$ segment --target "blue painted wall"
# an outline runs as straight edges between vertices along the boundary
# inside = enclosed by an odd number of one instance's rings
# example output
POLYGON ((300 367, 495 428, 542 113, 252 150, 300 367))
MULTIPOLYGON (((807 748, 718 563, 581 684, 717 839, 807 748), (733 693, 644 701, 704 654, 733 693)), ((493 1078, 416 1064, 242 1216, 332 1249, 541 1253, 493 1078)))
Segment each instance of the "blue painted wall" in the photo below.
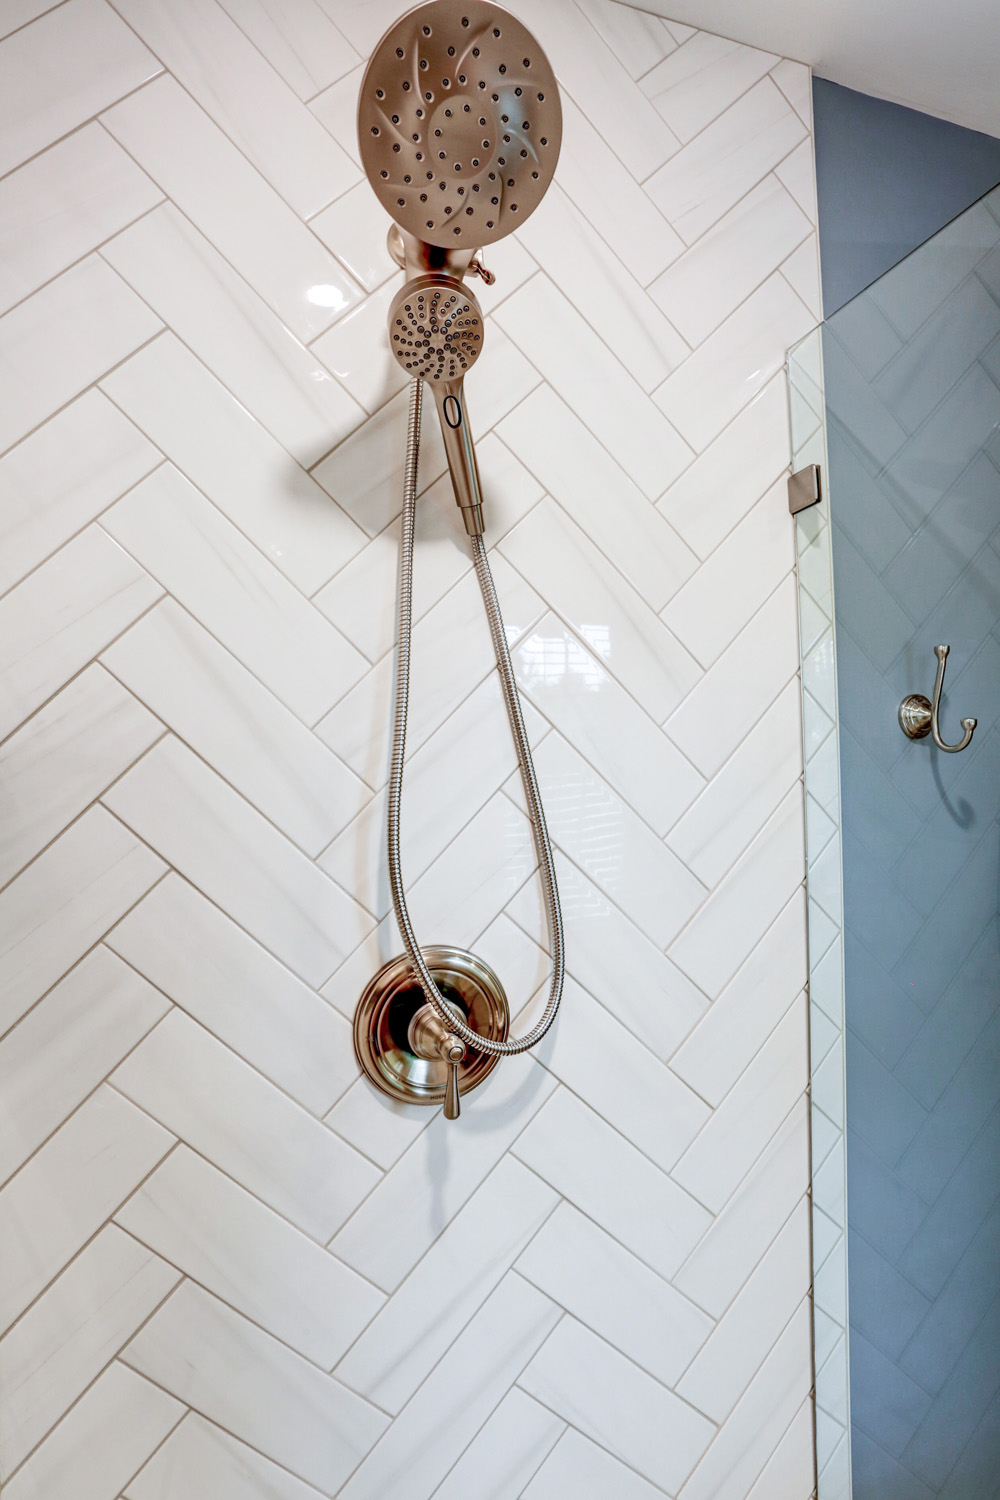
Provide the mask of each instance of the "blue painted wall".
POLYGON ((824 314, 828 317, 1000 182, 1000 140, 816 78, 813 99, 824 314))

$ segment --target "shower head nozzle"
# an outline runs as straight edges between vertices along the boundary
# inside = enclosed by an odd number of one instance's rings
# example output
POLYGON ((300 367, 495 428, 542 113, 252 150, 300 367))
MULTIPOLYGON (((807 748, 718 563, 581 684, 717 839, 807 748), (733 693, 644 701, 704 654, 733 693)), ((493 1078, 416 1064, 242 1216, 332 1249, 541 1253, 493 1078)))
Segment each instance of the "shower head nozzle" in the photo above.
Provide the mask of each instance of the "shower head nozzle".
POLYGON ((466 286, 457 278, 442 274, 430 274, 408 282, 395 297, 389 311, 388 328, 392 353, 410 377, 419 377, 431 383, 460 381, 478 358, 483 342, 483 320, 479 304, 466 286))
POLYGON ((383 206, 401 228, 427 244, 457 249, 483 247, 511 233, 536 207, 554 174, 561 138, 561 109, 555 76, 541 48, 520 21, 490 0, 429 0, 396 21, 375 48, 363 79, 358 106, 359 142, 364 169, 383 206))

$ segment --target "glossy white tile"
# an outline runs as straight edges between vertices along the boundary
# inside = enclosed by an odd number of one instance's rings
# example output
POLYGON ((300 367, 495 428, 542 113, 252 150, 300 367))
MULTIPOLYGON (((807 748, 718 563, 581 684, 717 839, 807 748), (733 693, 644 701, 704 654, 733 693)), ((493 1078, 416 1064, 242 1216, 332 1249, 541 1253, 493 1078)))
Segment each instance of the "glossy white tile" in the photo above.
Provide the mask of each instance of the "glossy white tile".
POLYGON ((181 1146, 148 1178, 114 1216, 119 1225, 243 1315, 314 1363, 329 1369, 379 1311, 385 1299, 380 1292, 187 1147, 181 1146))
MULTIPOLYGON (((329 1127, 385 1171, 392 1167, 402 1154, 431 1122, 431 1113, 416 1110, 401 1101, 395 1101, 372 1087, 365 1078, 358 1077, 325 1118, 329 1127)), ((343 999, 355 1004, 361 992, 347 994, 345 989, 343 999)), ((370 966, 373 973, 382 965, 380 956, 370 966)), ((340 990, 339 976, 332 983, 340 990)))
POLYGON ((560 1308, 512 1272, 505 1278, 474 1317, 341 1492, 345 1500, 379 1500, 389 1493, 401 1500, 416 1500, 432 1491, 467 1445, 468 1433, 480 1427, 560 1318, 560 1308), (452 1406, 454 1391, 462 1390, 466 1424, 455 1424, 452 1406), (489 1364, 483 1368, 481 1348, 490 1348, 489 1364))
POLYGON ((762 929, 766 929, 805 879, 802 792, 797 784, 786 795, 756 838, 722 881, 712 891, 707 900, 670 949, 670 956, 708 995, 714 999, 755 944, 762 929))
MULTIPOLYGON (((245 413, 253 415, 299 463, 308 468, 361 423, 364 411, 271 309, 179 211, 168 203, 104 245, 101 253, 231 392, 228 404, 216 392, 212 414, 212 384, 194 359, 183 361, 175 345, 157 350, 158 360, 130 366, 115 398, 139 403, 144 426, 163 429, 163 447, 182 468, 181 457, 200 453, 202 473, 212 452, 254 496, 269 479, 274 507, 284 495, 284 526, 294 526, 298 509, 304 525, 311 519, 320 564, 325 550, 311 484, 259 437, 245 413), (177 427, 179 416, 191 423, 190 403, 205 402, 196 432, 177 427), (246 450, 227 444, 225 435, 238 429, 246 450), (238 422, 228 411, 237 403, 245 409, 238 422), (156 384, 157 374, 170 381, 164 389, 156 384), (250 459, 264 471, 257 478, 250 459)), ((341 517, 327 506, 326 527, 332 533, 341 517)))
POLYGON ((747 1494, 784 1433, 801 1402, 803 1390, 809 1385, 811 1362, 809 1301, 804 1300, 725 1424, 700 1465, 688 1481, 685 1500, 740 1500, 747 1494))
POLYGON ((809 1289, 809 1203, 803 1198, 723 1317, 719 1321, 676 1387, 679 1394, 718 1423, 724 1420, 752 1380, 776 1338, 809 1289))
POLYGON ((572 1315, 661 1382, 672 1388, 712 1332, 712 1320, 616 1242, 609 1234, 573 1208, 563 1202, 515 1263, 519 1273, 557 1301, 572 1315))
POLYGON ((508 1059, 477 1091, 474 1111, 470 1102, 462 1117, 468 1122, 464 1130, 456 1133, 440 1112, 389 1172, 331 1243, 332 1252, 389 1292, 396 1289, 480 1185, 555 1088, 555 1080, 527 1056, 508 1059), (408 1227, 405 1236, 396 1231, 401 1223, 408 1227))
MULTIPOLYGON (((129 553, 150 568, 171 594, 299 718, 311 725, 364 673, 364 658, 235 527, 172 466, 164 465, 103 515, 101 524, 129 553)), ((141 574, 149 590, 155 588, 147 574, 141 574)))
POLYGON ((25 25, 45 11, 53 8, 53 0, 9 0, 0 19, 0 35, 5 36, 25 25))
POLYGON ((0 785, 9 810, 0 834, 0 884, 6 884, 163 733, 163 725, 96 663, 72 681, 0 747, 0 785))
POLYGON ((513 1493, 519 1494, 566 1428, 564 1421, 514 1386, 504 1397, 435 1493, 437 1500, 500 1500, 513 1493))
POLYGON ((102 946, 97 947, 0 1042, 0 1180, 6 1180, 73 1111, 169 1009, 169 1001, 102 946))
POLYGON ((112 1085, 278 1213, 316 1240, 327 1239, 380 1178, 377 1170, 182 1012, 176 1010, 111 1074, 112 1085))
POLYGON ((715 1108, 719 1105, 806 983, 804 903, 799 892, 790 901, 672 1059, 670 1068, 715 1108))
MULTIPOLYGON (((411 755, 435 732, 496 665, 477 581, 468 573, 418 623, 412 633, 412 667, 407 748, 411 755)), ((316 726, 320 738, 372 787, 381 787, 388 778, 391 738, 391 712, 394 676, 393 661, 386 657, 316 726)), ((544 613, 543 601, 500 555, 493 554, 491 566, 511 647, 544 613)))
POLYGON ((810 221, 778 179, 771 174, 762 180, 687 251, 650 285, 649 294, 692 346, 697 346, 757 288, 806 238, 809 252, 816 259, 810 221))
MULTIPOLYGON (((360 64, 309 102, 310 109, 348 155, 360 166, 357 136, 357 103, 364 67, 360 64)), ((342 20, 343 12, 339 7, 335 13, 332 6, 337 0, 330 0, 329 8, 317 0, 329 16, 335 14, 342 20)), ((386 25, 394 18, 387 16, 386 25)), ((378 34, 371 40, 378 41, 378 34)))
POLYGON ((349 1030, 342 1016, 188 884, 172 873, 111 932, 106 942, 131 965, 229 1047, 313 1114, 322 1114, 356 1077, 349 1030))
POLYGON ((775 174, 787 188, 812 223, 817 224, 816 178, 812 140, 806 139, 797 146, 775 167, 775 174))
POLYGON ((520 1377, 519 1385, 626 1464, 653 1481, 664 1484, 676 1493, 712 1439, 714 1426, 614 1348, 571 1317, 566 1317, 520 1377))
POLYGON ((313 1365, 191 1282, 185 1282, 131 1343, 123 1355, 124 1361, 190 1406, 328 1495, 334 1493, 384 1428, 388 1419, 313 1365))
POLYGON ((43 1494, 47 1500, 102 1500, 109 1494, 118 1493, 151 1451, 155 1450, 184 1414, 184 1408, 170 1396, 117 1362, 113 1361, 5 1487, 10 1500, 28 1500, 43 1494))
POLYGON ((688 345, 664 315, 657 315, 641 285, 595 233, 587 219, 555 182, 539 207, 519 231, 518 239, 623 363, 647 393, 660 383, 689 353, 688 345), (567 256, 566 245, 574 245, 574 254, 567 256))
POLYGON ((253 676, 185 611, 167 599, 110 647, 102 658, 104 665, 181 738, 309 855, 314 857, 368 801, 370 791, 253 676))
POLYGON ((368 292, 372 292, 400 270, 386 249, 387 222, 385 212, 367 181, 362 180, 310 220, 310 228, 337 257, 354 278, 368 292))
POLYGON ((697 559, 595 437, 592 431, 547 385, 534 392, 497 426, 498 435, 645 599, 659 607, 681 587, 697 567, 697 559))
MULTIPOLYGON (((411 884, 420 876, 505 782, 517 760, 507 727, 499 681, 491 676, 483 682, 406 763, 407 814, 401 833, 401 856, 411 884)), ((378 918, 385 916, 391 907, 385 851, 387 800, 384 793, 372 798, 360 816, 343 831, 319 859, 320 866, 378 918)), ((534 745, 548 728, 528 706, 525 718, 529 739, 534 745)))
POLYGON ((785 687, 773 705, 740 744, 734 754, 672 831, 667 842, 710 889, 720 880, 802 772, 797 737, 800 712, 798 682, 792 681, 785 687))
POLYGON ((790 452, 786 382, 777 374, 712 442, 658 501, 658 507, 693 550, 704 559, 718 546, 768 488, 788 466, 790 452))
MULTIPOLYGON (((314 596, 314 604, 375 663, 395 644, 399 546, 398 526, 391 524, 314 596)), ((471 552, 448 473, 443 475, 426 489, 417 513, 412 609, 414 621, 421 619, 472 566, 471 552)), ((543 493, 541 484, 492 432, 477 447, 489 541, 491 546, 532 508, 543 493)))
POLYGON ((694 242, 771 170, 775 168, 806 136, 805 126, 772 81, 765 77, 702 131, 649 179, 645 190, 688 245, 694 242))
POLYGON ((580 108, 570 96, 563 97, 563 138, 558 169, 559 185, 639 283, 646 286, 684 250, 684 241, 631 175, 623 171, 620 162, 592 122, 586 99, 580 108))
POLYGON ((671 423, 662 416, 629 371, 627 352, 617 340, 613 353, 548 277, 537 275, 501 304, 494 318, 648 498, 655 499, 691 460, 691 452, 671 423))
POLYGON ((665 724, 666 731, 706 777, 716 773, 796 671, 798 663, 795 636, 796 589, 793 577, 788 576, 746 625, 665 724))
POLYGON ((674 50, 676 44, 664 21, 658 17, 618 3, 614 0, 577 0, 577 4, 635 80, 640 78, 662 58, 674 50))
POLYGON ((548 614, 519 644, 513 658, 520 689, 571 744, 575 746, 602 777, 621 789, 633 809, 659 834, 664 834, 697 796, 704 784, 702 777, 676 749, 630 695, 603 669, 598 658, 556 617, 548 614))
POLYGON ((309 217, 353 183, 358 171, 246 35, 213 0, 118 0, 118 10, 177 80, 299 216, 309 217))
POLYGON ((374 924, 366 913, 214 772, 176 739, 165 739, 106 794, 106 805, 237 922, 254 932, 265 947, 314 987, 322 983, 374 924))
POLYGON ((565 1008, 537 1050, 538 1060, 576 1094, 593 1101, 598 1113, 664 1171, 669 1171, 708 1117, 708 1106, 570 978, 565 988, 565 1008))
POLYGON ((795 1500, 798 1495, 807 1493, 814 1479, 814 1452, 812 1402, 806 1401, 801 1405, 792 1422, 748 1495, 748 1500, 795 1500))
MULTIPOLYGON (((662 1061, 667 1061, 706 1009, 707 999, 578 867, 560 856, 556 860, 569 973, 662 1061)), ((532 934, 539 937, 546 931, 540 884, 533 881, 525 884, 507 906, 507 913, 532 934)))
POLYGON ((23 578, 162 460, 158 452, 97 390, 86 393, 0 459, 0 591, 5 591, 23 578))
POLYGON ((545 500, 500 543, 499 550, 601 658, 606 669, 657 719, 666 717, 697 682, 700 672, 693 657, 655 615, 643 598, 604 562, 603 555, 585 533, 552 501, 545 500))
POLYGON ((0 182, 0 311, 4 311, 153 207, 162 197, 161 191, 95 122, 74 133, 0 182))
MULTIPOLYGON (((399 290, 398 281, 394 279, 374 290, 360 306, 351 310, 331 329, 315 341, 313 347, 317 355, 368 413, 375 412, 409 383, 409 378, 392 353, 386 328, 389 307, 399 290)), ((432 395, 428 390, 427 395, 429 405, 432 395)))
POLYGON ((320 1492, 219 1427, 192 1411, 124 1491, 124 1500, 187 1500, 201 1486, 205 1486, 216 1500, 298 1500, 319 1500, 320 1492))
POLYGON ((804 1089, 808 1066, 806 1044, 806 1008, 803 996, 794 1001, 781 1021, 673 1171, 674 1178, 716 1213, 724 1206, 804 1089))
POLYGON ((787 487, 781 480, 774 484, 692 578, 661 612, 661 617, 706 668, 710 667, 794 566, 793 531, 789 525, 787 487))
POLYGON ((0 174, 4 174, 83 124, 88 119, 162 70, 159 62, 103 0, 70 0, 9 37, 0 47, 0 174), (89 58, 89 67, 80 67, 82 57, 89 58))
POLYGON ((0 1299, 0 1329, 5 1331, 55 1278, 174 1144, 173 1136, 106 1086, 100 1087, 0 1192, 0 1249, 5 1270, 0 1299))
POLYGON ((336 1377, 392 1415, 399 1412, 555 1208, 558 1196, 535 1175, 509 1157, 504 1158, 453 1220, 335 1368, 336 1377))
POLYGON ((0 1027, 5 1031, 37 1000, 166 872, 164 864, 102 808, 96 807, 79 819, 0 895, 0 977, 3 981, 0 1027))
POLYGON ((771 76, 809 129, 812 123, 811 70, 807 64, 783 57, 771 71, 771 76))
POLYGON ((318 4, 301 5, 294 0, 220 0, 222 6, 273 67, 301 99, 308 100, 359 64, 359 55, 318 4))
POLYGON ((660 1500, 663 1491, 620 1462, 603 1448, 573 1428, 568 1428, 563 1437, 524 1491, 524 1500, 559 1500, 571 1493, 577 1500, 603 1500, 612 1493, 618 1500, 660 1500))
POLYGON ((551 837, 611 900, 629 912, 631 919, 662 948, 670 942, 705 898, 705 888, 630 810, 609 784, 601 778, 560 735, 549 735, 535 757, 551 837))
POLYGON ((105 392, 260 550, 274 566, 309 595, 364 546, 364 533, 240 404, 172 335, 168 334, 122 366, 103 382, 105 392))
POLYGON ((271 307, 299 339, 306 340, 321 332, 361 296, 357 285, 262 176, 174 79, 166 78, 126 100, 103 116, 103 123, 168 196, 271 307))
POLYGON ((170 1291, 180 1274, 112 1225, 108 1224, 0 1343, 0 1367, 5 1395, 0 1417, 0 1462, 4 1480, 86 1389, 121 1346, 170 1291))
POLYGON ((809 1109, 803 1097, 783 1120, 756 1162, 742 1178, 735 1192, 675 1277, 674 1284, 717 1319, 725 1311, 805 1191, 808 1183, 808 1142, 805 1127, 809 1109))
POLYGON ((653 398, 692 447, 701 452, 747 404, 782 370, 788 348, 808 332, 816 320, 780 274, 775 274, 747 299, 657 390, 653 398))
POLYGON ((642 77, 641 89, 680 140, 686 143, 728 109, 778 62, 774 55, 701 30, 642 77))
POLYGON ((576 1096, 561 1088, 531 1123, 513 1146, 513 1154, 551 1184, 558 1192, 665 1279, 670 1280, 712 1222, 707 1210, 576 1096))
POLYGON ((97 257, 90 256, 67 271, 0 318, 0 450, 10 447, 134 350, 154 336, 163 325, 115 273, 97 257))

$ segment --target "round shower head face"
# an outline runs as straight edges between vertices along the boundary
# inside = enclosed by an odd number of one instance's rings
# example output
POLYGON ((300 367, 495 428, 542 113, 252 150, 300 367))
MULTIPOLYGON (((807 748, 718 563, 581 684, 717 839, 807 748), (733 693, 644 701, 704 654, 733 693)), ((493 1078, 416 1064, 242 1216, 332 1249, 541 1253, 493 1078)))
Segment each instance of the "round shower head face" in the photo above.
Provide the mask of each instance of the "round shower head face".
POLYGON ((391 305, 388 318, 390 343, 394 356, 408 374, 432 382, 459 381, 471 368, 481 351, 483 342, 483 321, 479 304, 460 280, 444 275, 428 275, 409 282, 399 292, 391 305))
POLYGON ((364 169, 386 211, 404 230, 432 245, 472 249, 495 242, 518 227, 536 207, 554 174, 561 138, 561 109, 555 77, 543 52, 528 30, 508 12, 486 0, 430 0, 397 20, 376 47, 362 82, 358 111, 359 142, 364 169))

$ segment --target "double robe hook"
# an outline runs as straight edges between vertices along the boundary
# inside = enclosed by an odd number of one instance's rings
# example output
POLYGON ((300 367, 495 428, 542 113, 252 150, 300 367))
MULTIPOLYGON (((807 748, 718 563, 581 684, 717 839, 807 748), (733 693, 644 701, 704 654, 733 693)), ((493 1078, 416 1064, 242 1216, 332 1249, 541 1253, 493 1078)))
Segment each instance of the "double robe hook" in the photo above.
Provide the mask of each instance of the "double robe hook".
POLYGON ((971 741, 977 722, 977 718, 962 718, 961 723, 965 733, 959 744, 949 745, 943 740, 939 725, 939 712, 947 659, 950 649, 949 645, 944 644, 933 647, 938 663, 932 701, 920 694, 911 694, 904 698, 900 704, 898 713, 899 723, 904 733, 911 739, 919 739, 931 735, 936 746, 946 753, 957 753, 966 749, 971 741))

